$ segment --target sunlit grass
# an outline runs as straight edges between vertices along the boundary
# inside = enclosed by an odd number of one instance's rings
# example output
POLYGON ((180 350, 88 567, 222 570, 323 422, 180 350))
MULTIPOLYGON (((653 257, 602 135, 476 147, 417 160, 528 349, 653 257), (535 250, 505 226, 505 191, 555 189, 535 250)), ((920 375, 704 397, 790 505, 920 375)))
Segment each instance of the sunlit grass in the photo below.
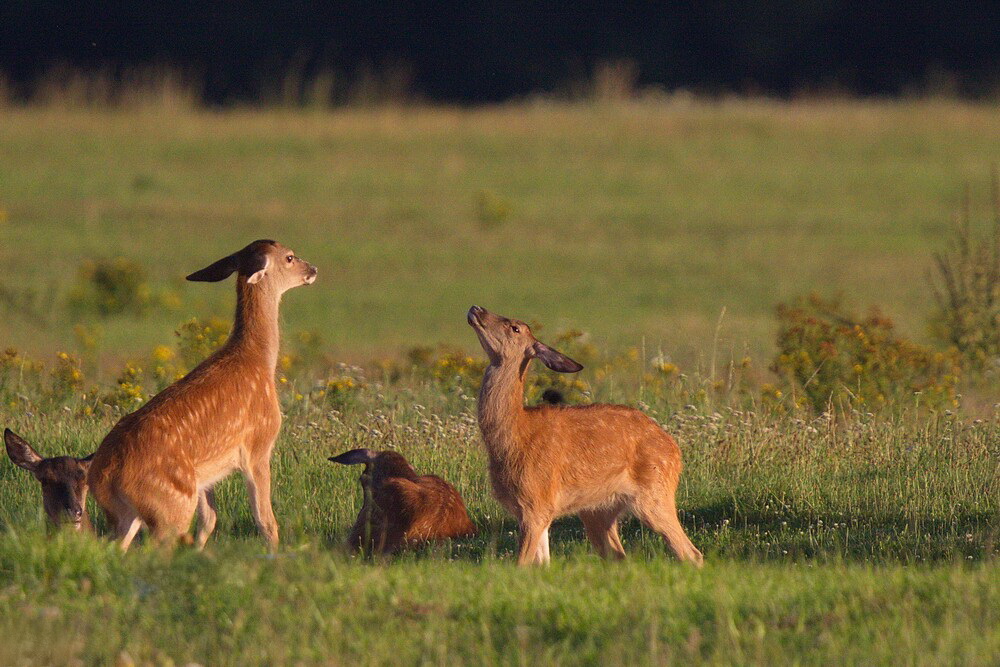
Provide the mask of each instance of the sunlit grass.
MULTIPOLYGON (((281 112, 180 113, 4 110, 0 130, 0 200, 6 289, 37 291, 41 302, 64 300, 81 262, 122 255, 146 268, 155 289, 167 289, 182 299, 182 313, 228 315, 232 296, 228 287, 184 284, 181 276, 256 237, 276 236, 321 268, 315 287, 288 295, 284 310, 289 329, 320 330, 345 355, 440 341, 473 346, 461 314, 475 302, 555 327, 580 326, 616 346, 645 340, 689 361, 709 356, 701 341, 712 338, 720 311, 727 308, 718 346, 724 351, 770 351, 773 304, 813 290, 847 293, 851 305, 881 304, 910 337, 923 338, 932 301, 924 279, 967 182, 985 192, 989 164, 1000 151, 995 108, 954 103, 880 103, 788 104, 744 102, 585 107, 539 105, 478 110, 416 109, 312 114, 281 112), (485 225, 480 221, 483 191, 505 206, 501 221, 485 225)), ((69 348, 72 320, 41 307, 44 327, 16 310, 0 320, 0 338, 37 353, 69 348)), ((173 314, 108 320, 103 341, 114 350, 151 349, 178 320, 173 314)))
MULTIPOLYGON (((431 380, 393 388, 367 384, 347 404, 293 402, 272 462, 275 505, 284 546, 270 559, 253 524, 241 482, 233 477, 219 487, 219 526, 205 554, 182 549, 171 556, 144 544, 123 557, 111 543, 64 534, 46 538, 37 482, 10 464, 0 465, 0 580, 0 628, 9 639, 0 651, 3 663, 113 660, 224 662, 482 662, 554 661, 576 663, 704 659, 715 662, 988 662, 998 649, 1000 422, 954 418, 792 418, 728 409, 717 411, 648 409, 679 439, 686 463, 678 499, 687 533, 707 558, 702 572, 675 562, 659 538, 628 519, 621 529, 629 560, 624 564, 603 563, 592 553, 576 518, 560 519, 552 530, 553 567, 525 572, 515 568, 516 526, 492 498, 471 401, 431 380), (447 477, 460 491, 480 532, 475 538, 425 548, 374 565, 349 558, 340 547, 361 502, 356 470, 328 464, 327 456, 355 447, 398 449, 420 469, 447 477)), ((4 423, 29 438, 44 453, 88 453, 113 423, 113 416, 76 417, 58 410, 44 417, 3 412, 4 423)))
MULTIPOLYGON (((843 292, 852 310, 877 302, 909 338, 923 339, 932 302, 924 279, 966 183, 981 184, 1000 149, 997 109, 954 103, 740 103, 595 106, 525 105, 478 110, 410 109, 325 113, 0 110, 0 396, 0 426, 17 430, 44 455, 91 453, 120 415, 204 357, 224 337, 232 306, 232 285, 185 285, 183 276, 258 237, 277 237, 321 268, 318 284, 286 295, 279 383, 286 418, 271 467, 283 548, 267 558, 237 475, 220 484, 218 529, 204 554, 182 549, 170 555, 142 543, 126 556, 105 540, 46 534, 37 481, 4 460, 0 468, 0 663, 533 663, 989 663, 1000 653, 1000 422, 990 400, 973 416, 921 410, 918 399, 878 415, 849 410, 832 415, 793 410, 764 370, 774 351, 773 305, 810 291, 843 292), (492 497, 474 413, 475 381, 484 360, 463 317, 472 302, 543 324, 539 336, 585 358, 587 370, 559 385, 571 401, 610 400, 640 406, 679 439, 685 463, 678 500, 685 529, 707 559, 702 572, 675 563, 659 538, 629 519, 621 527, 629 562, 609 565, 594 557, 574 517, 553 526, 551 569, 515 569, 516 526, 492 497), (398 449, 420 470, 442 475, 458 487, 480 532, 475 538, 418 549, 387 563, 361 563, 339 549, 361 502, 356 470, 328 464, 326 457, 354 447, 398 449), (86 262, 120 257, 136 264, 136 294, 157 295, 155 307, 110 317, 66 307, 86 262), (592 337, 558 336, 577 327, 592 337)), ((531 382, 529 400, 546 384, 531 382)))

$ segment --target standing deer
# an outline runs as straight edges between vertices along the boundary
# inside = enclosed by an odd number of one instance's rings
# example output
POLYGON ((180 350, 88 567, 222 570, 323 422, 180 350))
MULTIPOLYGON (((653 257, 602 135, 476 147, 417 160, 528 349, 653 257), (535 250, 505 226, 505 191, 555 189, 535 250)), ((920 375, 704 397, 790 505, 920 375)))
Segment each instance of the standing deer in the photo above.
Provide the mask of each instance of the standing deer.
POLYGON ((475 530, 461 497, 452 485, 435 475, 419 475, 400 453, 389 451, 376 452, 366 449, 355 449, 330 458, 330 461, 346 465, 364 464, 365 468, 360 478, 364 498, 363 505, 348 538, 348 547, 354 550, 362 549, 370 553, 391 554, 408 544, 473 535, 475 530))
POLYGON ((489 359, 478 400, 478 419, 488 455, 490 479, 497 499, 518 521, 520 533, 519 564, 549 563, 548 529, 554 518, 577 513, 583 522, 589 540, 603 557, 625 558, 617 527, 618 518, 626 509, 663 537, 679 559, 701 565, 704 557, 688 539, 678 519, 675 498, 682 465, 678 444, 656 422, 637 410, 624 406, 601 404, 582 406, 541 405, 525 409, 523 402, 525 374, 532 359, 537 358, 552 370, 564 373, 581 371, 583 366, 537 340, 526 323, 500 316, 473 305, 466 315, 489 359))
POLYGON ((237 308, 232 332, 224 345, 183 378, 162 391, 140 409, 120 419, 95 452, 88 477, 94 497, 105 512, 110 525, 115 527, 123 549, 127 549, 143 523, 158 541, 189 540, 188 530, 197 505, 209 503, 209 497, 202 493, 237 468, 244 474, 255 523, 273 551, 278 545, 278 528, 271 505, 270 456, 282 421, 274 380, 279 346, 279 306, 282 294, 292 288, 313 283, 318 270, 275 241, 259 240, 187 277, 191 281, 219 282, 237 273, 237 308))

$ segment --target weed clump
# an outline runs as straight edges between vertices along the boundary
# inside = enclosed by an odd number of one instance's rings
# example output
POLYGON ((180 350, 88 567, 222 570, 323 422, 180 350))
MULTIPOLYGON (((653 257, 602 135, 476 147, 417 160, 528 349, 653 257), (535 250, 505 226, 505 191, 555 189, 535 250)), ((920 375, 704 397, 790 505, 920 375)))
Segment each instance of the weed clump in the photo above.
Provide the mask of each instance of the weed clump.
POLYGON ((481 190, 476 194, 475 201, 475 207, 477 218, 483 227, 495 227, 506 221, 510 216, 512 211, 512 207, 509 200, 490 190, 481 190))
MULTIPOLYGON (((874 307, 863 318, 847 312, 837 300, 825 300, 815 294, 789 305, 778 305, 777 312, 779 323, 778 343, 779 352, 772 365, 772 370, 787 381, 791 390, 787 398, 799 406, 809 405, 820 413, 832 402, 849 409, 876 409, 892 404, 899 405, 916 396, 921 404, 932 408, 957 407, 956 387, 960 371, 958 355, 954 352, 940 352, 915 343, 897 334, 893 322, 874 307)), ((780 390, 772 388, 770 395, 775 401, 785 396, 780 390)))
POLYGON ((934 255, 938 279, 932 282, 937 308, 932 320, 932 333, 940 340, 955 347, 961 354, 967 368, 973 372, 1000 371, 1000 180, 994 171, 993 178, 993 221, 991 234, 979 236, 973 232, 968 200, 953 226, 953 236, 950 249, 934 255))
POLYGON ((175 332, 177 339, 177 351, 182 372, 185 372, 194 367, 223 345, 228 337, 231 327, 230 322, 214 316, 207 318, 192 318, 181 324, 175 332))

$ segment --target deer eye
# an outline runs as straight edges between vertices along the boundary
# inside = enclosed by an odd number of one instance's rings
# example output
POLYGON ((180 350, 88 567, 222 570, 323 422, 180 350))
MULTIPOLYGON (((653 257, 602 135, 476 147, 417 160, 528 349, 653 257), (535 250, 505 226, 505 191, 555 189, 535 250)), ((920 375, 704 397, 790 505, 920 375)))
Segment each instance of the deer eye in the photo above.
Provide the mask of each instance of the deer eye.
POLYGON ((516 325, 511 325, 511 328, 514 333, 520 333, 520 330, 518 326, 516 325))
POLYGON ((289 254, 288 256, 287 254, 286 260, 288 263, 292 263, 294 259, 294 255, 293 254, 289 254))

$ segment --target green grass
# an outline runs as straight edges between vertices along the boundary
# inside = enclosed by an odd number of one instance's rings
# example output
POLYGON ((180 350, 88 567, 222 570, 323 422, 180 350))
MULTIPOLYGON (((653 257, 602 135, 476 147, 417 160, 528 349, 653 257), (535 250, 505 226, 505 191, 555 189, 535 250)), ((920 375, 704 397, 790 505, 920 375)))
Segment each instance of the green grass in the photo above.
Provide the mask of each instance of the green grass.
MULTIPOLYGON (((920 339, 932 304, 923 279, 967 181, 984 191, 990 161, 1000 153, 997 109, 949 103, 738 104, 601 107, 522 106, 477 110, 417 109, 316 114, 277 112, 186 113, 0 110, 0 297, 0 344, 44 358, 77 347, 71 328, 80 322, 101 330, 86 362, 110 368, 172 340, 177 323, 194 315, 230 315, 232 285, 184 285, 181 277, 254 238, 274 236, 320 267, 319 283, 288 294, 282 309, 285 332, 319 331, 324 356, 354 361, 444 341, 480 354, 463 316, 471 302, 546 324, 541 337, 568 325, 587 329, 602 352, 641 346, 644 355, 599 380, 593 367, 583 373, 599 399, 641 405, 679 439, 686 464, 678 499, 687 533, 707 558, 701 571, 674 562, 659 539, 630 519, 621 527, 629 561, 605 564, 591 553, 577 519, 562 519, 552 529, 552 567, 525 571, 513 566, 517 527, 492 498, 469 390, 413 372, 393 381, 368 366, 364 386, 342 399, 308 393, 307 370, 290 377, 306 398, 284 390, 286 418, 271 467, 282 549, 269 558, 252 522, 242 482, 235 476, 219 485, 219 525, 207 551, 165 553, 142 543, 124 556, 106 541, 66 534, 47 536, 37 482, 5 460, 0 470, 0 664, 441 663, 635 663, 985 664, 1000 654, 1000 412, 985 410, 982 419, 909 411, 824 417, 773 414, 754 396, 718 396, 710 387, 730 358, 751 351, 754 374, 772 348, 774 303, 811 290, 844 291, 853 306, 876 302, 920 339), (458 486, 481 533, 474 538, 418 549, 388 563, 349 558, 339 547, 361 503, 356 470, 327 463, 327 456, 358 446, 399 449, 421 470, 441 475, 458 486), (154 308, 145 318, 76 315, 64 306, 80 261, 120 254, 143 264, 155 288, 177 290, 179 309, 154 308), (669 390, 640 380, 642 367, 660 349, 691 376, 669 390), (486 225, 477 218, 483 192, 509 216, 486 225), (718 356, 718 374, 696 372, 718 356)), ((80 414, 95 398, 53 398, 50 381, 28 375, 0 377, 0 423, 24 435, 45 455, 91 452, 117 418, 112 411, 80 414)), ((110 383, 86 365, 87 382, 110 383)))
POLYGON ((146 265, 156 286, 174 285, 184 299, 181 311, 102 323, 104 347, 121 355, 165 341, 183 313, 229 314, 232 290, 222 286, 182 284, 182 276, 257 237, 277 237, 321 268, 316 287, 289 295, 284 312, 289 328, 318 330, 341 355, 365 355, 413 344, 446 341, 472 347, 462 314, 474 302, 556 328, 577 325, 613 347, 644 340, 688 361, 702 359, 725 307, 720 349, 770 351, 773 304, 812 290, 845 292, 856 306, 879 303, 914 337, 923 338, 931 301, 925 278, 968 183, 985 210, 989 166, 1000 152, 1000 110, 957 103, 735 103, 598 107, 522 106, 476 110, 413 109, 316 114, 283 112, 182 113, 0 110, 0 205, 5 289, 38 292, 40 323, 13 312, 0 319, 0 339, 39 354, 73 346, 72 318, 47 308, 47 299, 64 297, 81 260, 123 254, 146 265), (477 201, 484 190, 509 203, 509 217, 486 227, 477 218, 477 201))
POLYGON ((510 563, 414 560, 385 567, 358 565, 316 550, 295 551, 271 560, 252 556, 247 549, 226 548, 205 556, 182 554, 167 562, 154 552, 129 555, 127 564, 113 549, 68 541, 41 547, 4 543, 0 564, 19 563, 18 584, 1 591, 6 637, 0 656, 5 663, 109 662, 123 654, 140 662, 223 664, 274 663, 375 664, 480 664, 713 662, 717 664, 795 662, 807 664, 990 663, 1000 649, 1000 598, 995 567, 879 568, 846 563, 820 569, 801 565, 710 563, 700 572, 661 560, 638 566, 612 567, 588 558, 556 563, 548 570, 517 571, 510 563), (70 558, 79 563, 56 580, 48 574, 70 558))
MULTIPOLYGON (((275 505, 284 547, 271 559, 255 531, 240 479, 232 477, 219 487, 219 525, 205 555, 182 549, 171 557, 142 544, 123 557, 108 543, 67 535, 45 538, 37 484, 13 465, 0 465, 0 582, 0 632, 11 638, 0 650, 1 662, 107 662, 123 652, 137 661, 393 663, 521 662, 600 663, 703 659, 710 662, 896 663, 989 662, 1000 648, 1000 522, 1000 420, 966 424, 957 418, 800 420, 727 410, 716 413, 651 411, 680 439, 686 464, 678 500, 689 536, 705 554, 707 566, 701 572, 673 561, 659 538, 630 519, 621 528, 629 559, 625 564, 603 563, 590 551, 576 518, 561 519, 552 530, 553 567, 526 572, 515 568, 516 526, 490 496, 483 452, 469 401, 434 386, 413 382, 391 387, 369 386, 343 407, 293 404, 273 459, 275 505), (347 557, 339 547, 361 503, 356 469, 328 464, 326 456, 357 446, 399 449, 421 470, 437 472, 458 486, 481 533, 474 538, 419 549, 389 562, 371 563, 347 557)), ((107 417, 78 418, 57 413, 45 419, 11 414, 3 419, 44 451, 87 452, 114 421, 107 417)))

